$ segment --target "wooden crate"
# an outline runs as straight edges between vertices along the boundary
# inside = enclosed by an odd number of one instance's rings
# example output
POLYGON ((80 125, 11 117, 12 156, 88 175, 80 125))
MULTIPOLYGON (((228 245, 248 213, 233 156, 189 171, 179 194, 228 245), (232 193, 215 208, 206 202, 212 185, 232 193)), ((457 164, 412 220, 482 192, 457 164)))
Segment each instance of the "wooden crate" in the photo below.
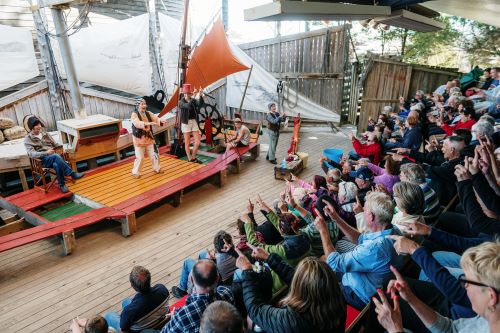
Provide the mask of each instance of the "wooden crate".
POLYGON ((296 161, 287 162, 287 167, 288 168, 284 169, 281 168, 281 164, 276 165, 274 168, 274 173, 275 179, 288 180, 290 180, 291 176, 290 174, 293 173, 294 175, 298 175, 303 169, 303 163, 300 159, 296 161))

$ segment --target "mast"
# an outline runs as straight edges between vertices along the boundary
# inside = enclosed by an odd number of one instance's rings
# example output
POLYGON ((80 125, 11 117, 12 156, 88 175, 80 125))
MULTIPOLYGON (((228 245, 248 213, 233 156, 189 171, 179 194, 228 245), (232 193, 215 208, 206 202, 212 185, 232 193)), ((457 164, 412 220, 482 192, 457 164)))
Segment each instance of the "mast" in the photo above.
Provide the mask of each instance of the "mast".
POLYGON ((190 54, 190 46, 186 44, 187 25, 188 19, 189 4, 189 0, 185 0, 184 13, 183 19, 181 36, 180 43, 180 51, 179 68, 181 69, 180 73, 179 88, 181 89, 185 81, 189 52, 190 54))

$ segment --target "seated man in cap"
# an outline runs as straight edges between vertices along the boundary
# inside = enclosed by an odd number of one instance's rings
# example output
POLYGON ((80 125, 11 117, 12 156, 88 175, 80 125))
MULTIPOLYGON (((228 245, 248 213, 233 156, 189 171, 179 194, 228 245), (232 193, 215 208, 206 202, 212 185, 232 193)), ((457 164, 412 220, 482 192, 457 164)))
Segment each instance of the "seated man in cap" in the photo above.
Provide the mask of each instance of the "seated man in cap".
POLYGON ((235 118, 234 121, 235 128, 236 132, 236 136, 235 137, 228 140, 227 143, 226 148, 226 152, 227 152, 232 148, 248 146, 250 142, 251 136, 250 130, 244 125, 243 126, 242 122, 240 118, 235 118))
POLYGON ((357 196, 360 202, 360 203, 364 205, 366 195, 371 189, 373 182, 373 174, 371 170, 365 166, 360 166, 357 170, 350 173, 350 176, 354 178, 355 182, 358 187, 358 194, 357 196))
POLYGON ((24 140, 24 144, 29 157, 40 159, 44 168, 51 168, 55 170, 59 187, 63 193, 67 193, 69 190, 65 184, 65 176, 71 176, 74 180, 82 178, 85 175, 82 173, 74 172, 68 164, 63 159, 60 155, 56 153, 56 149, 61 146, 52 138, 52 136, 42 129, 43 125, 39 119, 33 116, 28 121, 28 127, 30 131, 24 140))

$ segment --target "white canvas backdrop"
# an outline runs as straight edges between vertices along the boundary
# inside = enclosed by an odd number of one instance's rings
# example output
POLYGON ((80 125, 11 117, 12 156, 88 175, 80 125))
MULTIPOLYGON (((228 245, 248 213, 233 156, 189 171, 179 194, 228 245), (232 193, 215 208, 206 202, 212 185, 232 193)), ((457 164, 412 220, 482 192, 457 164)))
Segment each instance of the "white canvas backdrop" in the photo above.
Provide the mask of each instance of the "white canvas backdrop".
POLYGON ((31 32, 30 29, 0 25, 0 91, 30 79, 39 75, 39 71, 36 59, 31 32))
MULTIPOLYGON (((249 67, 253 64, 253 68, 243 105, 243 109, 253 111, 268 113, 267 104, 272 101, 277 102, 277 96, 276 89, 278 81, 235 44, 229 41, 232 51, 240 61, 249 67)), ((290 89, 289 94, 291 100, 283 102, 283 110, 290 116, 296 116, 299 112, 302 118, 324 121, 339 122, 341 116, 315 103, 303 96, 290 89), (288 104, 292 105, 296 104, 295 108, 290 108, 288 104)), ((227 77, 226 105, 230 107, 239 108, 245 85, 248 78, 249 71, 243 71, 231 75, 227 77)))
POLYGON ((179 48, 181 28, 181 22, 173 18, 162 13, 158 13, 160 28, 160 43, 163 62, 163 66, 166 88, 166 92, 168 96, 172 95, 175 88, 175 84, 178 80, 177 76, 178 74, 179 48))
MULTIPOLYGON (((82 29, 69 37, 77 74, 79 81, 86 82, 127 92, 138 95, 150 95, 152 91, 149 45, 149 19, 147 13, 129 19, 82 29)), ((62 76, 65 78, 65 74, 58 43, 55 39, 51 40, 57 64, 62 76)))

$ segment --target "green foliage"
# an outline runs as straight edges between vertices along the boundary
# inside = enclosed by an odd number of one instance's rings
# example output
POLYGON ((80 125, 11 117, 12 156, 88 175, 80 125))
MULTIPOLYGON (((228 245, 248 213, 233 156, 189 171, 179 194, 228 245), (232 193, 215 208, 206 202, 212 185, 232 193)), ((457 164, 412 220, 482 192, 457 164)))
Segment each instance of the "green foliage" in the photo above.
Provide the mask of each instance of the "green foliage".
POLYGON ((465 56, 472 66, 477 65, 482 66, 497 65, 500 60, 500 28, 453 16, 442 16, 435 19, 444 23, 446 28, 435 32, 421 32, 407 31, 406 40, 404 43, 405 36, 404 29, 392 27, 384 33, 384 42, 399 42, 401 46, 405 44, 403 59, 406 62, 421 64, 429 64, 431 58, 434 65, 446 67, 458 67, 459 52, 464 52, 465 56))

